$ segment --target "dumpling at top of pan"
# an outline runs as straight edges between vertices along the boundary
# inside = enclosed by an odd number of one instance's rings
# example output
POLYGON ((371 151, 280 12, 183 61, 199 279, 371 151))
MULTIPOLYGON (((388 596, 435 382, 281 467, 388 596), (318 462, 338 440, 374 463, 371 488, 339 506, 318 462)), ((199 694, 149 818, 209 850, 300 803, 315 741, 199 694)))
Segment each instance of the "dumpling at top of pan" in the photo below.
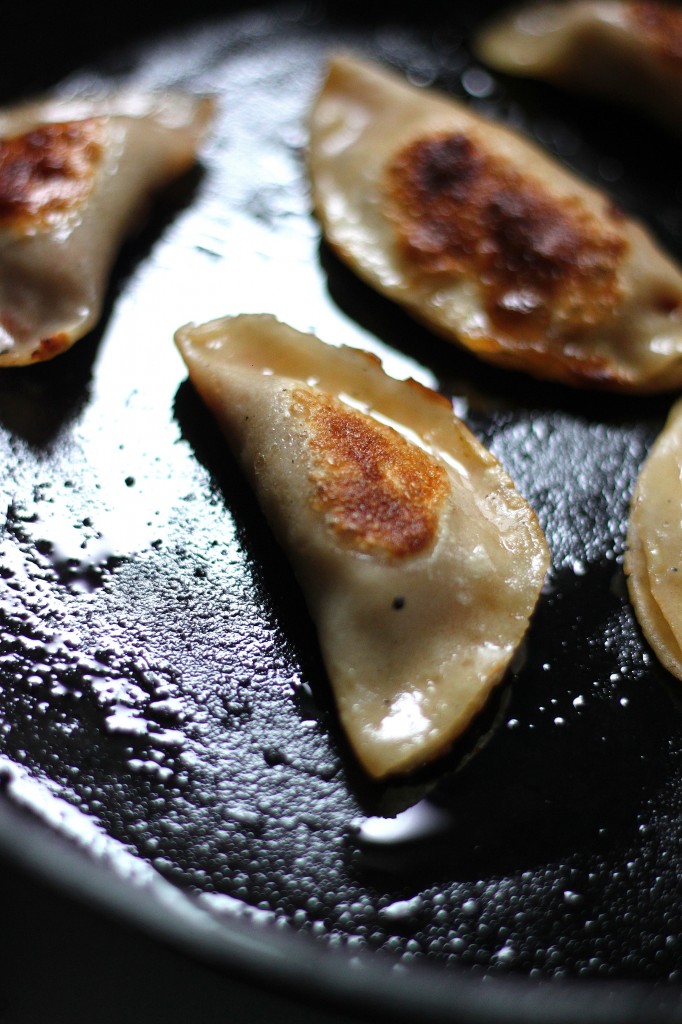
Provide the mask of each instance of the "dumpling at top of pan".
POLYGON ((676 132, 682 131, 682 8, 668 4, 614 0, 570 0, 566 2, 544 2, 514 8, 483 28, 474 44, 479 56, 492 67, 508 73, 532 77, 626 102, 644 111, 676 132))
POLYGON ((663 391, 682 385, 682 272, 644 227, 618 208, 606 193, 582 180, 519 133, 483 117, 455 98, 413 85, 394 73, 358 58, 341 55, 333 59, 311 115, 309 162, 313 199, 327 242, 365 281, 400 304, 448 341, 456 342, 485 361, 575 386, 637 392, 663 391))

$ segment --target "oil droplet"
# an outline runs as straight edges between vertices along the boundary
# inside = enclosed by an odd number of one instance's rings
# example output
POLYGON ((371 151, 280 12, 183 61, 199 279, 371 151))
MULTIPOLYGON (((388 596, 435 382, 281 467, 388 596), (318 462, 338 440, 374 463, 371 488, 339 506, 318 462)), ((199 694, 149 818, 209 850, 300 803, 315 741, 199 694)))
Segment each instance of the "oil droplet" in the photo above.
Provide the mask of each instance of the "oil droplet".
POLYGON ((473 67, 467 69, 461 77, 462 85, 466 92, 471 96, 477 98, 487 98, 495 91, 495 85, 494 81, 488 72, 481 68, 473 67))
POLYGON ((462 905, 461 909, 463 914, 468 917, 474 917, 480 911, 480 905, 478 901, 474 899, 467 899, 462 905))
POLYGON ((598 171, 602 179, 610 183, 614 182, 621 178, 623 173, 623 165, 619 160, 607 157, 600 159, 598 166, 598 171))
POLYGON ((105 725, 108 731, 112 733, 125 733, 136 736, 146 735, 148 730, 148 723, 133 712, 128 709, 121 709, 116 710, 105 719, 105 725))
POLYGON ((451 823, 450 817, 443 811, 425 800, 402 812, 393 818, 370 817, 363 822, 359 830, 359 838, 361 842, 371 845, 391 845, 424 839, 444 831, 451 823))
POLYGON ((379 910, 379 918, 388 921, 404 920, 411 917, 421 908, 422 904, 421 896, 417 895, 413 899, 397 901, 379 910))

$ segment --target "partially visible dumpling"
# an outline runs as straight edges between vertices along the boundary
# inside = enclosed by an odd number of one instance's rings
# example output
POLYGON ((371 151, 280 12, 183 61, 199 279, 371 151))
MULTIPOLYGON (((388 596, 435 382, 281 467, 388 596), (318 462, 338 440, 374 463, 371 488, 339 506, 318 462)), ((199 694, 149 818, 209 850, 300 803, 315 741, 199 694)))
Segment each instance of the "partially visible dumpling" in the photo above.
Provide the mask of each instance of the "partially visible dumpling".
POLYGON ((412 381, 399 381, 385 375, 377 358, 351 348, 334 348, 266 316, 243 316, 180 329, 175 337, 196 388, 216 418, 253 487, 273 531, 292 562, 314 624, 342 723, 360 762, 376 778, 411 770, 442 753, 463 733, 501 679, 525 633, 548 567, 548 549, 535 515, 495 459, 454 415, 449 401, 412 381))
POLYGON ((633 496, 628 530, 625 566, 630 596, 643 632, 663 665, 678 678, 682 680, 682 401, 675 405, 662 432, 656 441, 640 473, 633 496))
POLYGON ((620 0, 567 0, 563 2, 544 2, 517 7, 483 28, 474 44, 480 57, 496 69, 513 74, 532 77, 624 101, 647 112, 678 132, 682 130, 682 8, 673 3, 627 2, 620 0))
POLYGON ((0 367, 30 364, 57 356, 90 330, 98 320, 111 267, 123 238, 137 227, 152 193, 186 170, 196 161, 197 149, 211 117, 212 100, 174 92, 156 95, 125 93, 70 100, 49 99, 0 110, 0 367))
POLYGON ((455 99, 410 84, 398 76, 357 58, 334 58, 312 113, 309 161, 315 206, 329 244, 359 275, 449 340, 457 341, 483 359, 571 385, 648 392, 682 385, 682 274, 642 227, 625 216, 602 191, 587 185, 521 135, 480 117, 455 99))

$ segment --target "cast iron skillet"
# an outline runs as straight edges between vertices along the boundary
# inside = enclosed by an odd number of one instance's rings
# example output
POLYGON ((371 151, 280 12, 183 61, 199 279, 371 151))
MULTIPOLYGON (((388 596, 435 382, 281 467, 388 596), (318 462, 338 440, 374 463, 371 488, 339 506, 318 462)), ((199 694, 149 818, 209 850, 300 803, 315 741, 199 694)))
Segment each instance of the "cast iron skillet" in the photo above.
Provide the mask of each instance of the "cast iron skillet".
POLYGON ((642 399, 579 393, 490 369, 437 340, 363 285, 321 245, 304 175, 305 117, 328 51, 341 47, 366 53, 526 130, 648 222, 665 246, 682 258, 682 212, 677 143, 635 115, 540 86, 490 75, 469 55, 469 33, 495 4, 421 5, 418 13, 368 4, 360 18, 337 4, 196 8, 162 29, 132 3, 119 5, 107 40, 75 29, 64 8, 29 39, 26 13, 12 7, 7 38, 16 39, 14 76, 3 84, 3 100, 53 86, 69 90, 113 80, 160 88, 176 85, 217 94, 220 114, 198 170, 169 192, 118 262, 101 327, 54 363, 0 375, 0 446, 3 462, 0 565, 0 843, 24 864, 217 965, 362 1014, 469 1022, 682 1021, 682 918, 679 875, 682 734, 678 690, 644 643, 625 594, 622 566, 628 499, 641 462, 665 418, 673 396, 642 399), (371 785, 357 768, 339 730, 311 626, 291 574, 214 426, 192 390, 170 339, 180 324, 243 311, 266 311, 329 340, 374 349, 396 375, 412 375, 452 396, 458 412, 496 453, 538 513, 553 551, 553 568, 527 641, 506 684, 470 737, 439 764, 400 785, 371 785))

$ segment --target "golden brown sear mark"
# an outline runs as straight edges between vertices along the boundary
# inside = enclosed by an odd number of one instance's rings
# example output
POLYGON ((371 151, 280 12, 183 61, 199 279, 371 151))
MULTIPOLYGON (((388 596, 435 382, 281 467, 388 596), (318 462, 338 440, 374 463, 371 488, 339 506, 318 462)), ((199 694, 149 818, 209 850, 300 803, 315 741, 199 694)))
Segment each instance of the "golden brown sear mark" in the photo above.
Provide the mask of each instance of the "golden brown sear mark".
POLYGON ((51 359, 65 351, 70 345, 71 340, 69 336, 65 331, 40 340, 39 344, 31 354, 32 361, 37 362, 45 361, 51 359))
POLYGON ((69 213, 85 199, 91 187, 97 165, 102 155, 102 122, 92 118, 73 122, 47 123, 21 135, 0 139, 0 227, 20 229, 45 226, 57 217, 69 213))
POLYGON ((670 4, 635 2, 626 5, 635 31, 647 44, 664 58, 682 64, 682 8, 670 4))
POLYGON ((501 158, 485 153, 464 133, 429 135, 406 146, 390 164, 386 182, 388 206, 406 260, 421 272, 476 278, 482 287, 486 310, 492 322, 507 332, 539 337, 553 323, 563 333, 578 333, 607 319, 620 295, 617 271, 628 246, 616 227, 618 220, 606 207, 602 222, 576 198, 556 199, 540 183, 526 177, 501 158))
POLYGON ((314 489, 313 505, 324 514, 329 525, 340 538, 360 551, 395 557, 417 555, 434 542, 438 523, 438 512, 450 487, 444 467, 433 456, 407 440, 395 430, 329 396, 297 388, 292 396, 291 411, 304 417, 309 431, 309 449, 313 458, 311 477, 314 489))

